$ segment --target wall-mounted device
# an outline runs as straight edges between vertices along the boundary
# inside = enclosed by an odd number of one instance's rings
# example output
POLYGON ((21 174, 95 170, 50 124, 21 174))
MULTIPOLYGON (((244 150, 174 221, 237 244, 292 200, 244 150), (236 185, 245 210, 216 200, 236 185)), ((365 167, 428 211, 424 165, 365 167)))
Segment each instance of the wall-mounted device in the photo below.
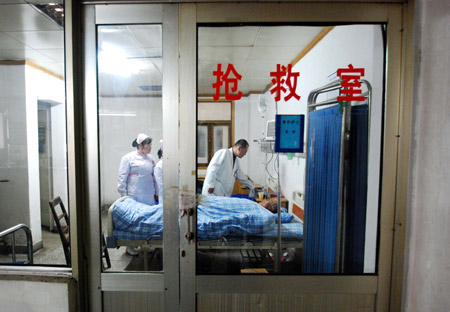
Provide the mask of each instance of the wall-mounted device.
POLYGON ((275 120, 270 120, 266 122, 266 129, 264 138, 261 140, 261 144, 260 147, 262 152, 267 153, 274 153, 275 130, 275 120))
POLYGON ((276 115, 275 124, 275 152, 280 153, 304 153, 304 115, 276 115))
POLYGON ((274 141, 275 139, 275 130, 276 132, 275 125, 275 120, 268 120, 266 124, 266 129, 265 141, 274 141))

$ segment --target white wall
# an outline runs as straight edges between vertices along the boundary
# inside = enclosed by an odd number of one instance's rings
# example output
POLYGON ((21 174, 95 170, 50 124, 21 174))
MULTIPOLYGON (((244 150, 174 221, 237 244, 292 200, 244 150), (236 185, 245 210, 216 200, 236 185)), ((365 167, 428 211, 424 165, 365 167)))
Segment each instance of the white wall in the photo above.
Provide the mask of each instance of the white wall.
MULTIPOLYGON (((26 117, 27 137, 28 169, 29 195, 29 205, 30 223, 34 242, 42 241, 39 172, 38 123, 37 110, 38 100, 45 100, 59 103, 65 103, 65 88, 63 80, 50 75, 33 67, 25 66, 26 117)), ((57 165, 59 170, 66 172, 66 155, 64 152, 66 147, 65 114, 65 105, 62 104, 58 116, 52 113, 52 121, 60 126, 56 129, 52 129, 52 138, 57 139, 52 149, 55 153, 57 162, 53 166, 57 165), (58 143, 60 145, 54 146, 58 143)), ((65 200, 64 204, 68 207, 67 196, 67 174, 61 174, 55 178, 60 178, 61 180, 53 181, 53 185, 57 187, 57 191, 62 193, 52 192, 60 196, 65 200)))
POLYGON ((240 100, 235 102, 235 142, 239 139, 246 139, 249 143, 249 149, 245 157, 240 160, 240 164, 243 171, 257 184, 264 186, 267 184, 266 172, 265 165, 270 156, 260 152, 260 141, 264 136, 266 121, 273 119, 275 114, 274 105, 269 105, 268 109, 263 118, 258 109, 258 104, 261 96, 257 94, 251 94, 250 96, 244 97, 240 100))
MULTIPOLYGON (((52 193, 54 197, 60 196, 66 208, 68 207, 67 164, 66 122, 65 88, 64 79, 50 75, 30 66, 26 66, 26 83, 27 101, 33 111, 39 100, 55 103, 51 108, 51 148, 52 152, 51 156, 53 187, 52 193)), ((33 146, 33 150, 38 147, 36 139, 36 146, 33 146)), ((31 135, 35 135, 32 131, 31 135)), ((34 127, 29 128, 34 130, 34 127)))
MULTIPOLYGON (((328 76, 336 72, 338 68, 347 68, 348 64, 352 64, 356 68, 361 67, 365 69, 365 76, 361 78, 371 82, 374 91, 371 116, 368 190, 368 205, 366 230, 365 272, 374 272, 376 251, 376 236, 378 212, 378 189, 379 183, 382 105, 383 46, 380 25, 351 25, 349 26, 337 26, 324 37, 309 53, 294 66, 292 71, 300 73, 296 93, 301 96, 300 101, 292 99, 287 102, 283 101, 284 94, 278 105, 278 114, 306 114, 306 105, 310 91, 329 83, 328 76)), ((257 183, 264 185, 277 185, 270 181, 264 165, 271 156, 259 151, 259 143, 254 141, 262 138, 267 120, 275 119, 275 104, 274 95, 268 92, 264 95, 268 101, 268 110, 262 119, 257 106, 259 95, 254 95, 237 102, 235 107, 247 105, 249 111, 246 115, 244 110, 241 117, 236 113, 237 124, 247 122, 249 127, 236 127, 235 138, 241 136, 239 131, 243 131, 242 136, 247 136, 250 146, 246 162, 248 175, 257 183)), ((280 161, 281 191, 289 201, 292 208, 293 192, 298 191, 304 194, 304 178, 305 160, 301 158, 295 158, 289 161, 286 156, 280 155, 280 161)), ((273 167, 274 157, 267 167, 271 175, 276 177, 273 167)))
POLYGON ((63 181, 68 181, 67 170, 67 156, 66 133, 66 113, 65 102, 61 102, 61 104, 51 107, 51 126, 52 158, 53 189, 53 197, 60 196, 66 208, 68 206, 68 184, 63 181))
MULTIPOLYGON (((0 209, 0 229, 3 230, 19 223, 25 223, 31 228, 34 244, 42 241, 40 214, 39 172, 37 103, 38 99, 64 102, 64 85, 63 81, 31 67, 23 65, 6 65, 0 67, 0 110, 3 114, 4 118, 3 122, 5 126, 5 148, 0 150, 0 173, 1 179, 7 179, 11 182, 0 184, 0 195, 2 202, 0 209)), ((65 140, 65 125, 59 135, 65 140)), ((63 181, 58 181, 59 185, 67 185, 67 178, 63 181)), ((65 109, 63 115, 65 119, 65 109)))
POLYGON ((2 200, 0 207, 0 230, 4 230, 19 223, 24 223, 30 226, 29 197, 27 146, 26 109, 25 82, 25 73, 23 65, 5 65, 0 67, 0 109, 4 115, 5 135, 6 148, 0 150, 0 179, 5 180, 9 180, 9 182, 0 183, 0 197, 2 200))
POLYGON ((69 305, 68 284, 60 283, 35 282, 27 281, 0 280, 0 311, 17 312, 29 311, 30 312, 64 312, 69 311, 69 305))
MULTIPOLYGON (((126 154, 136 149, 131 144, 139 133, 144 133, 150 136, 153 140, 151 154, 157 163, 158 159, 157 152, 160 147, 160 141, 162 138, 162 98, 133 98, 101 98, 99 109, 100 153, 101 205, 108 205, 114 202, 121 195, 117 192, 118 172, 121 158, 126 154)), ((177 116, 172 116, 172 118, 177 118, 177 116)))
POLYGON ((404 311, 413 312, 429 311, 438 312, 450 311, 450 298, 449 294, 450 284, 450 203, 449 199, 450 181, 450 39, 450 2, 446 0, 416 1, 415 19, 416 23, 415 46, 417 65, 415 72, 416 77, 413 102, 413 127, 412 131, 408 210, 407 217, 407 251, 405 259, 406 275, 406 282, 404 286, 404 311))

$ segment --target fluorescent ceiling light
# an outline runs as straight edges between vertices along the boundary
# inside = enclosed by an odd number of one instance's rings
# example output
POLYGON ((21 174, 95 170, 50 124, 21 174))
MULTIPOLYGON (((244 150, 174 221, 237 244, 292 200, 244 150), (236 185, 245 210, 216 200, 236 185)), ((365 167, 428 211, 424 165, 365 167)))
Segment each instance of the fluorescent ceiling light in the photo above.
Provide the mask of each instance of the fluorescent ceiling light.
POLYGON ((129 59, 125 52, 117 46, 112 45, 108 43, 102 43, 100 53, 99 51, 98 58, 99 68, 100 72, 107 73, 120 76, 127 77, 138 74, 142 67, 141 63, 135 59, 129 59))

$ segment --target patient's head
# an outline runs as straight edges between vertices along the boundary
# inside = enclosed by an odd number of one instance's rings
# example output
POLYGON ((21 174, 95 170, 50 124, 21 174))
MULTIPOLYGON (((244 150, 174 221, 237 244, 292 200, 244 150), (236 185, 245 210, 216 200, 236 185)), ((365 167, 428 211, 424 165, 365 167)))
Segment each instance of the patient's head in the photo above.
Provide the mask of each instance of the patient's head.
POLYGON ((266 199, 262 200, 259 204, 268 210, 274 213, 277 212, 277 199, 275 198, 271 198, 267 200, 266 199))

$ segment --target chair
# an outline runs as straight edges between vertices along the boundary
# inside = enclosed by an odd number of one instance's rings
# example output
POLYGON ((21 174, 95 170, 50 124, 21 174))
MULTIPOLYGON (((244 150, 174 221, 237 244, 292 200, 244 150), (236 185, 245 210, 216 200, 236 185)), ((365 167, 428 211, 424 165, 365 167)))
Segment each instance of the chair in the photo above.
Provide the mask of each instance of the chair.
POLYGON ((109 254, 106 243, 106 241, 104 233, 102 235, 102 258, 105 258, 106 264, 102 261, 102 266, 103 270, 111 268, 111 264, 109 254))
MULTIPOLYGON (((70 220, 64 205, 62 202, 60 197, 58 196, 48 203, 50 207, 60 236, 64 251, 66 261, 67 265, 71 266, 70 247, 70 239, 69 230, 70 220), (58 205, 60 206, 61 213, 59 216, 55 210, 58 205), (65 225, 61 224, 61 220, 63 217, 65 220, 65 225)), ((107 248, 105 239, 103 234, 102 236, 102 256, 106 261, 106 265, 102 262, 103 269, 111 268, 111 264, 109 254, 107 248)))
POLYGON ((49 203, 58 231, 59 232, 64 251, 64 253, 67 265, 71 266, 70 247, 70 237, 69 228, 70 222, 69 217, 63 203, 62 202, 59 196, 50 201, 49 203), (60 206, 61 214, 58 215, 55 208, 59 205, 60 206), (61 224, 61 219, 65 218, 65 225, 61 224))

